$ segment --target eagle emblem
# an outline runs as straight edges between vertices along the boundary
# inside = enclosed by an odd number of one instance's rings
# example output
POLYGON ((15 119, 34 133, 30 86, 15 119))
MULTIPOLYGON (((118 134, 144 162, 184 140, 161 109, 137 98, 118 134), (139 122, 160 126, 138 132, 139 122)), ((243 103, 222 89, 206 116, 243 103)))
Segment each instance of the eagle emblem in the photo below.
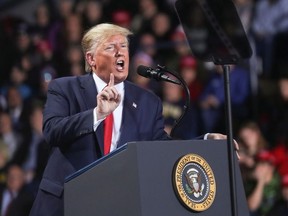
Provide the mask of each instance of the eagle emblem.
POLYGON ((190 188, 187 188, 187 192, 194 195, 197 199, 200 196, 202 196, 202 191, 204 190, 205 186, 201 181, 201 176, 198 170, 194 168, 192 168, 186 171, 185 175, 188 185, 185 185, 190 188))
POLYGON ((216 193, 216 182, 214 174, 212 169, 208 163, 204 158, 199 155, 195 154, 186 154, 180 158, 174 166, 173 173, 174 173, 173 182, 174 189, 178 198, 182 204, 190 210, 197 212, 205 211, 213 204, 216 193))

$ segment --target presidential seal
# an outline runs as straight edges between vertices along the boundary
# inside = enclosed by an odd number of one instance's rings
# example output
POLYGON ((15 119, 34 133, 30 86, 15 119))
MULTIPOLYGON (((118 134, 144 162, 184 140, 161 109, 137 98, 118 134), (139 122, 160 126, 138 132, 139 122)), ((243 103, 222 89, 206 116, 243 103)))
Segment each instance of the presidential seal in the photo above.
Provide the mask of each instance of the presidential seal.
POLYGON ((190 210, 198 212, 204 211, 208 209, 212 204, 214 200, 216 193, 216 183, 214 175, 212 170, 209 164, 201 156, 194 154, 187 154, 178 160, 178 161, 175 165, 173 173, 173 184, 175 192, 178 198, 182 204, 190 210))

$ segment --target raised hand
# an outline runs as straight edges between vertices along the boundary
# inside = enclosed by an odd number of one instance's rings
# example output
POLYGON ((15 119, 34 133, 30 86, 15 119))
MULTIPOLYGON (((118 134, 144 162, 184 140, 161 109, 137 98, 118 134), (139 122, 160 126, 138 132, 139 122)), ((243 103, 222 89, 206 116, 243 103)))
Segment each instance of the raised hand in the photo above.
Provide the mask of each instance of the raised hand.
POLYGON ((120 103, 121 97, 121 96, 118 92, 114 86, 114 76, 111 72, 110 76, 110 80, 108 84, 97 96, 97 106, 96 108, 97 120, 103 119, 116 109, 120 103))

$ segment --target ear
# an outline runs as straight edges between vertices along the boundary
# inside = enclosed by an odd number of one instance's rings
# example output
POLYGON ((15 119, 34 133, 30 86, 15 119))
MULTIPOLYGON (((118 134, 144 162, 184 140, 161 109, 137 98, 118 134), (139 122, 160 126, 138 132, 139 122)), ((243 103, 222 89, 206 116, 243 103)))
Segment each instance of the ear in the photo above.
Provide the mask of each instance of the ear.
POLYGON ((85 55, 86 60, 90 66, 95 66, 95 61, 93 55, 89 52, 88 51, 85 55))

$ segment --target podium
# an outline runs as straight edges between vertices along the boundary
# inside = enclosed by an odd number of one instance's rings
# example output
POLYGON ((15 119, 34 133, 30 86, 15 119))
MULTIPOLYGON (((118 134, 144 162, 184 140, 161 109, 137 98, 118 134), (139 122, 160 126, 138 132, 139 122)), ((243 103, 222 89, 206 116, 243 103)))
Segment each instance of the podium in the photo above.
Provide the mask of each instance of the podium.
MULTIPOLYGON (((170 141, 150 141, 132 142, 128 143, 106 156, 83 168, 67 178, 64 187, 64 206, 65 216, 77 216, 81 215, 90 216, 179 216, 186 216, 197 215, 202 216, 223 215, 228 216, 232 215, 231 208, 227 140, 198 140, 184 141, 172 140, 170 141), (183 173, 191 173, 195 168, 184 169, 191 164, 199 165, 203 172, 208 174, 205 179, 202 172, 201 182, 197 185, 202 186, 204 193, 204 188, 212 189, 207 182, 211 181, 215 187, 214 196, 212 200, 208 193, 207 202, 211 205, 206 209, 197 210, 189 208, 189 197, 185 198, 186 194, 193 192, 188 187, 189 180, 184 177, 182 179, 186 186, 177 186, 177 179, 179 179, 179 169, 183 168, 183 173), (187 155, 193 155, 196 160, 185 164, 187 155), (204 160, 198 164, 199 158, 204 160), (214 176, 211 180, 211 172, 214 176), (182 188, 184 192, 179 191, 182 188)), ((236 184, 237 200, 237 211, 239 216, 249 216, 240 170, 237 162, 235 161, 236 184)), ((196 204, 200 204, 206 208, 201 199, 202 194, 196 193, 194 195, 200 199, 196 204)), ((195 180, 192 174, 188 176, 195 180)))

